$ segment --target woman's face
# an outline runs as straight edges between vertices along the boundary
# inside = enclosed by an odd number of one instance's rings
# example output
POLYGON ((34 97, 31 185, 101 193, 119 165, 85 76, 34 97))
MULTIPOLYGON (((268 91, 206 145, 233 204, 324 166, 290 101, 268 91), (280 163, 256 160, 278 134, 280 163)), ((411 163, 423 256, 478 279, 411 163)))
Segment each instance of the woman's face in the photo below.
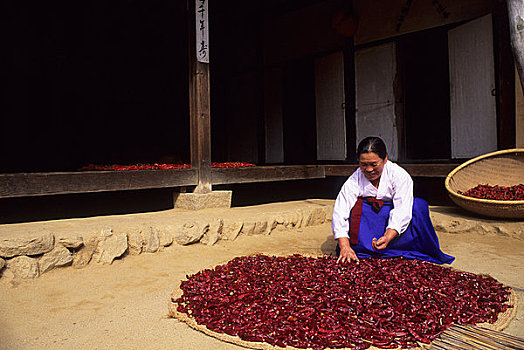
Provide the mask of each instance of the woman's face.
POLYGON ((369 153, 362 153, 359 158, 359 166, 361 170, 364 175, 375 187, 378 183, 383 170, 384 165, 387 161, 387 154, 385 159, 381 159, 377 153, 371 152, 369 153))

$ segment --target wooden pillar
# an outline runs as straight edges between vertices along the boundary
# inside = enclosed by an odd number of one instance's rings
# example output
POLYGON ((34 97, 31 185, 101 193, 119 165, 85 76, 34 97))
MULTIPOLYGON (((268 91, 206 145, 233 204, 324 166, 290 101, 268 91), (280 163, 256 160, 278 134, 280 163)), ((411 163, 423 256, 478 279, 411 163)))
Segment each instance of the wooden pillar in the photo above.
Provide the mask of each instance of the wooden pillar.
POLYGON ((508 14, 510 29, 512 47, 521 85, 524 89, 524 0, 507 0, 508 14))
POLYGON ((191 164, 193 168, 197 170, 198 183, 194 191, 196 193, 211 193, 211 157, 210 112, 209 45, 208 39, 207 0, 189 0, 188 22, 189 26, 188 31, 189 39, 188 43, 189 47, 189 91, 190 113, 190 136, 191 164))

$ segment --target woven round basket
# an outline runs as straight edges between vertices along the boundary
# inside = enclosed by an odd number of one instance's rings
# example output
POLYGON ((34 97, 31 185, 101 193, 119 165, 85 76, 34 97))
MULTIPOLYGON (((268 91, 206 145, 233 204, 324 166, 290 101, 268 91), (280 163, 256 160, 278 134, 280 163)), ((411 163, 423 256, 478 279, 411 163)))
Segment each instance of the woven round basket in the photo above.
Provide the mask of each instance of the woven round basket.
POLYGON ((490 153, 476 157, 462 164, 449 173, 445 181, 445 186, 452 201, 459 206, 469 211, 482 215, 492 217, 503 218, 524 219, 524 200, 510 201, 479 199, 466 196, 459 194, 458 191, 464 192, 480 184, 496 185, 509 187, 524 183, 524 149, 509 149, 490 153))

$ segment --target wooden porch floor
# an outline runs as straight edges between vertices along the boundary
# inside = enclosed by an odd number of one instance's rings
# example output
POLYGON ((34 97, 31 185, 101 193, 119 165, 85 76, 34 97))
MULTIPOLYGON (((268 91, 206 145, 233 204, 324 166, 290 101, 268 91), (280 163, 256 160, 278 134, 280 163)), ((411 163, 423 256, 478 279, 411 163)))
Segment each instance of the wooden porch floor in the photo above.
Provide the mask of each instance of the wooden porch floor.
MULTIPOLYGON (((0 174, 0 198, 22 197, 64 194, 147 189, 193 186, 197 184, 197 173, 195 169, 180 169, 176 170, 152 170, 64 172, 30 173, 0 174)), ((348 176, 356 169, 358 165, 289 165, 287 166, 261 166, 241 168, 212 168, 212 185, 249 183, 322 178, 333 176, 348 176)), ((400 164, 414 177, 447 177, 445 176, 459 164, 400 164)))

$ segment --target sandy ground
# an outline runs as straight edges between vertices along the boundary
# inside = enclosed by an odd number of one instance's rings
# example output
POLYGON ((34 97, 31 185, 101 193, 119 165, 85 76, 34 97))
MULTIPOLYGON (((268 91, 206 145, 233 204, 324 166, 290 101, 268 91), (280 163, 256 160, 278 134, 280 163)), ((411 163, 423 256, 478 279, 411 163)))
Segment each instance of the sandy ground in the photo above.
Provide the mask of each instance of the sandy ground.
MULTIPOLYGON (((240 349, 240 347, 222 342, 191 329, 183 323, 167 317, 169 296, 179 280, 201 269, 225 262, 236 256, 259 253, 274 255, 331 253, 335 250, 330 230, 330 223, 293 230, 277 229, 269 236, 240 236, 236 241, 220 241, 214 246, 199 244, 188 246, 173 245, 158 253, 129 256, 108 266, 91 265, 81 270, 69 268, 56 269, 34 280, 21 282, 15 285, 0 281, 0 349, 214 349, 240 349)), ((453 267, 471 272, 488 274, 516 290, 521 306, 516 317, 505 331, 524 338, 524 241, 501 236, 473 234, 439 234, 442 248, 446 252, 457 257, 453 267)))

